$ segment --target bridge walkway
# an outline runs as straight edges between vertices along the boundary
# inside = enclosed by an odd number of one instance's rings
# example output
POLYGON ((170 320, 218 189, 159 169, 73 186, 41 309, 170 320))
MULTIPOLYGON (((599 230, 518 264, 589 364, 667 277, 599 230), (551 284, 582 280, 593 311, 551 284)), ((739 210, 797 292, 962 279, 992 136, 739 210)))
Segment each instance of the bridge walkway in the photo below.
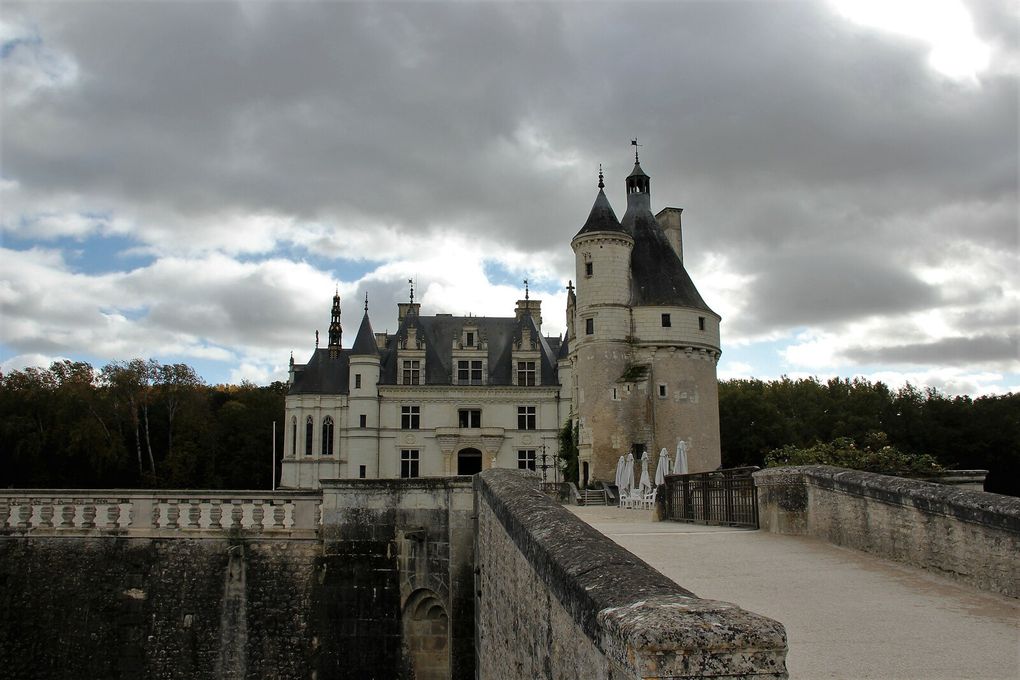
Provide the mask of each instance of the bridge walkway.
POLYGON ((777 619, 785 625, 789 641, 788 667, 792 680, 812 680, 824 678, 892 680, 1020 680, 1020 601, 979 591, 927 572, 805 537, 783 536, 760 531, 654 521, 651 512, 616 508, 566 506, 582 519, 699 597, 729 601, 751 611, 777 619))

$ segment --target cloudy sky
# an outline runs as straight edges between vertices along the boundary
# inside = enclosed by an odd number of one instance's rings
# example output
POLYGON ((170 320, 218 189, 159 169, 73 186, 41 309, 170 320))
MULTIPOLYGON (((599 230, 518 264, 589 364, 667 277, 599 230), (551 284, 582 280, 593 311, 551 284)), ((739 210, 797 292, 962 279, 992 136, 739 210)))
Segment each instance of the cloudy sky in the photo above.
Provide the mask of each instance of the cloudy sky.
POLYGON ((1020 391, 1018 207, 1018 11, 1014 2, 810 2, 788 1, 551 3, 35 2, 22 5, 4 0, 0 13, 0 366, 4 371, 70 357, 95 363, 141 356, 193 364, 209 382, 284 379, 290 351, 303 362, 328 326, 331 295, 338 285, 344 302, 345 346, 353 342, 367 291, 375 330, 395 330, 396 306, 414 277, 423 312, 509 316, 527 278, 543 306, 547 334, 563 332, 564 288, 574 272, 569 242, 592 206, 600 162, 617 215, 625 211, 623 182, 633 163, 631 137, 640 139, 642 166, 652 177, 652 208, 683 207, 686 264, 706 301, 724 317, 720 377, 856 376, 972 394, 1020 391))

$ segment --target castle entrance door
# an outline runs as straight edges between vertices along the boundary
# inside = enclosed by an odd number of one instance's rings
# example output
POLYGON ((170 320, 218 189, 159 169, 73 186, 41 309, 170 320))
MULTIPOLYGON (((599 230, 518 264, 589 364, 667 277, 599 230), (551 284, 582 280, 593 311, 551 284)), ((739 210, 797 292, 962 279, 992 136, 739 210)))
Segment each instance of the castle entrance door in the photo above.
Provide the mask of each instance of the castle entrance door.
POLYGON ((481 472, 482 468, 482 453, 477 449, 469 448, 460 451, 457 455, 457 475, 472 475, 481 472))

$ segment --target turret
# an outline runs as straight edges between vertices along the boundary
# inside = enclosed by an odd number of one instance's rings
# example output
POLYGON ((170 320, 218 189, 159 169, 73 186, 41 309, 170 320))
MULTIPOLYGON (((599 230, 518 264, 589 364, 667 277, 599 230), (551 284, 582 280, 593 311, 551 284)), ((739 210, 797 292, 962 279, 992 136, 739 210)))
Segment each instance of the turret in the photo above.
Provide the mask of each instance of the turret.
POLYGON ((578 345, 597 339, 623 340, 629 333, 629 318, 627 307, 630 297, 630 261, 634 240, 617 218, 605 194, 603 174, 600 166, 598 186, 599 190, 587 221, 572 239, 571 246, 575 254, 575 264, 577 281, 576 306, 572 338, 578 345))

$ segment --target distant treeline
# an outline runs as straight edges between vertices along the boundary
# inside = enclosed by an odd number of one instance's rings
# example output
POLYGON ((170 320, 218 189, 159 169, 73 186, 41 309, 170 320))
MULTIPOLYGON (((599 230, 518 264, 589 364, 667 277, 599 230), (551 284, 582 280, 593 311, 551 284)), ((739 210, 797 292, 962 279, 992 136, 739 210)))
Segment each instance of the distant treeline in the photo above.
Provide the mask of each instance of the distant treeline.
POLYGON ((112 488, 266 489, 271 486, 273 420, 277 423, 277 452, 282 452, 285 383, 276 382, 264 388, 246 382, 238 386, 207 386, 189 365, 140 360, 111 363, 96 372, 88 362, 55 361, 48 370, 30 368, 0 376, 0 477, 5 487, 112 488))
MULTIPOLYGON (((271 487, 272 423, 277 422, 276 451, 282 454, 285 384, 224 386, 207 386, 189 365, 138 360, 111 363, 97 371, 86 362, 54 362, 49 369, 28 369, 0 375, 0 480, 8 487, 252 489, 271 487)), ((764 465, 766 454, 785 446, 806 447, 847 437, 864 446, 879 439, 907 454, 929 454, 947 468, 990 470, 986 490, 1020 496, 1020 394, 984 397, 948 397, 930 389, 923 392, 909 385, 894 392, 880 382, 838 379, 822 382, 814 379, 734 380, 719 383, 723 466, 764 465)))
POLYGON ((884 383, 857 379, 833 379, 823 382, 816 379, 783 380, 730 380, 719 384, 723 467, 750 465, 764 466, 766 454, 786 446, 807 447, 848 437, 864 449, 877 439, 909 455, 929 454, 946 468, 988 470, 985 490, 1020 497, 1020 393, 972 398, 966 396, 948 397, 931 388, 922 392, 910 384, 893 392, 884 383))

